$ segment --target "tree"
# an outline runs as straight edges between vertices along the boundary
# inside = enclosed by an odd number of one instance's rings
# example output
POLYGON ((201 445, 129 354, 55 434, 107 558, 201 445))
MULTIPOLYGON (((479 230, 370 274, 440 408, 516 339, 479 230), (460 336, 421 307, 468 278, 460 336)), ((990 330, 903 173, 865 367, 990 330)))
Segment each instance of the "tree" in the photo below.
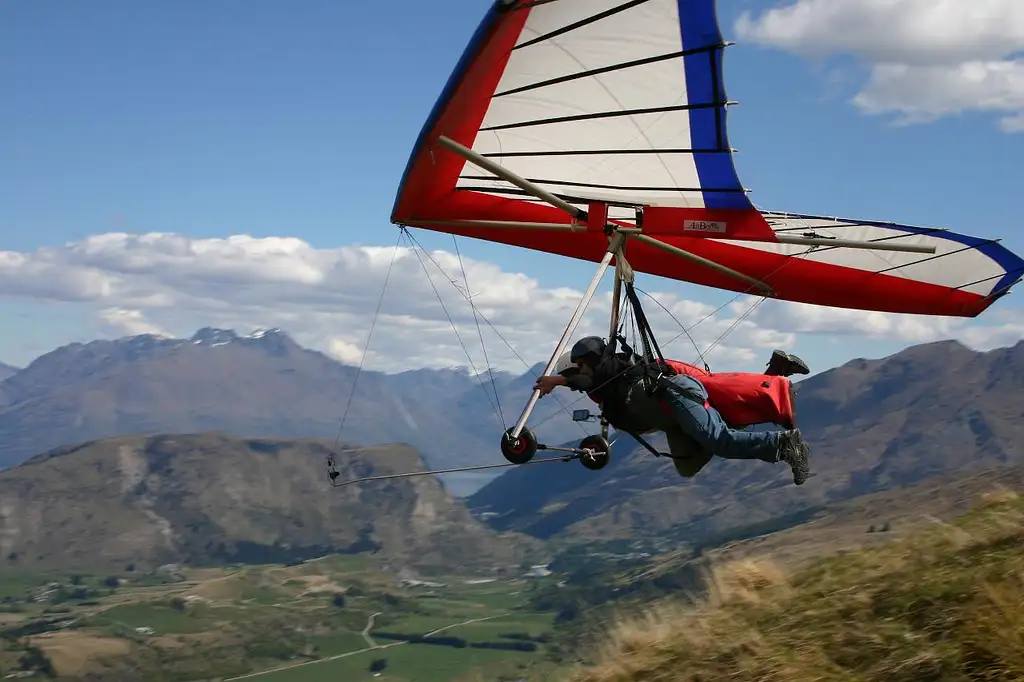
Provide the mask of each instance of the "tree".
POLYGON ((346 603, 345 597, 342 593, 338 593, 333 596, 332 600, 333 606, 340 608, 344 608, 346 603))
POLYGON ((387 663, 386 659, 376 659, 371 662, 369 668, 369 672, 374 673, 381 672, 387 667, 387 663))
POLYGON ((49 659, 41 649, 34 646, 28 645, 19 660, 19 665, 24 669, 38 671, 48 676, 52 676, 55 671, 49 659))

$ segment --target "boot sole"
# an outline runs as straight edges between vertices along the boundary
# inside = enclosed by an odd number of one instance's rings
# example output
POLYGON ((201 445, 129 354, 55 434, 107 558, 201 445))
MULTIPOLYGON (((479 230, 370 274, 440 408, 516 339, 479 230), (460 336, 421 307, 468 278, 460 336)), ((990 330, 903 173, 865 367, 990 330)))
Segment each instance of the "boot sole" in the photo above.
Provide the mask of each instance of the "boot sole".
POLYGON ((805 443, 798 444, 798 453, 790 463, 793 476, 794 485, 802 485, 810 477, 809 460, 809 449, 805 443))

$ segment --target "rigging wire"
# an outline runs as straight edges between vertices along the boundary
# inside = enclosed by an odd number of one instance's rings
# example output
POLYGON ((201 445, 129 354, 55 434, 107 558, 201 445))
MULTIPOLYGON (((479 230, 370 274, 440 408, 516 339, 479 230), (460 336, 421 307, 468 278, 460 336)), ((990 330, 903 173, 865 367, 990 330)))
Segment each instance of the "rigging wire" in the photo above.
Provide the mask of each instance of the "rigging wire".
MULTIPOLYGON (((447 273, 416 239, 406 228, 406 238, 418 249, 423 252, 423 254, 453 286, 471 305, 474 305, 469 295, 459 287, 455 280, 447 273)), ((533 369, 506 339, 481 312, 479 316, 505 344, 509 349, 528 369, 533 369)))
POLYGON ((402 237, 401 232, 394 246, 392 255, 371 323, 363 350, 343 413, 339 429, 332 448, 332 452, 336 450, 340 441, 342 431, 345 425, 356 389, 365 361, 369 346, 376 324, 398 252, 402 237))
MULTIPOLYGON (((480 379, 482 388, 490 401, 480 373, 476 369, 471 356, 420 254, 421 251, 462 295, 466 298, 474 312, 478 332, 484 352, 495 396, 495 401, 499 401, 497 387, 486 354, 475 305, 469 292, 468 277, 456 242, 455 249, 467 288, 465 293, 457 284, 415 239, 404 226, 400 226, 397 238, 374 313, 359 365, 343 413, 340 426, 328 459, 328 469, 333 487, 341 487, 355 483, 413 476, 472 471, 520 465, 508 463, 480 465, 447 469, 384 475, 351 480, 340 484, 333 482, 338 474, 335 464, 340 437, 347 419, 372 336, 381 310, 383 301, 402 239, 406 238, 433 290, 469 361, 474 373, 480 379)), ((571 452, 571 454, 551 458, 530 460, 527 464, 561 461, 567 462, 578 457, 578 453, 558 447, 541 446, 541 449, 571 452)), ((500 422, 505 425, 499 402, 491 401, 500 422)), ((521 362, 526 363, 510 344, 495 330, 521 362)), ((352 451, 363 451, 373 448, 356 448, 352 451)))
POLYGON ((762 297, 754 302, 746 311, 736 318, 733 322, 703 353, 709 354, 721 341, 744 321, 749 315, 753 313, 755 309, 761 305, 766 299, 762 297))
MULTIPOLYGON (((642 294, 651 300, 663 310, 683 331, 690 341, 698 355, 706 370, 710 372, 710 368, 705 356, 708 351, 702 353, 695 340, 686 328, 671 312, 668 308, 650 294, 634 286, 634 290, 642 294)), ((705 317, 697 323, 692 326, 691 329, 707 318, 705 317)))
MULTIPOLYGON (((406 237, 414 246, 414 252, 417 247, 434 266, 471 305, 475 305, 468 295, 444 269, 426 250, 409 230, 405 230, 406 237)), ((533 368, 491 322, 483 313, 479 313, 479 318, 483 320, 513 354, 535 378, 539 375, 533 374, 533 368)), ((568 408, 578 400, 567 405, 556 395, 548 394, 552 396, 565 413, 571 417, 572 413, 568 408)), ((579 422, 575 422, 584 435, 589 435, 584 427, 579 422)), ((558 416, 557 412, 547 418, 558 416)))
MULTIPOLYGON (((468 466, 434 470, 419 471, 373 476, 348 480, 341 483, 332 483, 332 487, 338 488, 353 484, 381 480, 450 473, 457 473, 498 468, 515 467, 542 463, 561 462, 569 462, 580 457, 576 452, 568 454, 544 458, 537 458, 518 464, 510 462, 468 466)), ((565 451, 569 449, 546 448, 555 451, 565 451)))
MULTIPOLYGON (((667 346, 675 341, 685 334, 689 336, 688 332, 693 330, 700 324, 729 306, 743 296, 749 294, 753 286, 738 292, 730 299, 703 317, 687 329, 673 317, 683 330, 663 345, 667 346)), ((753 304, 702 353, 701 358, 707 367, 704 357, 726 337, 744 319, 748 316, 769 297, 766 293, 757 298, 753 304)), ((805 251, 785 259, 781 265, 770 272, 762 279, 766 280, 784 269, 796 261, 821 248, 816 245, 810 247, 805 251)), ((699 348, 697 354, 701 354, 699 348)))
POLYGON ((496 382, 483 338, 476 306, 472 299, 471 288, 468 281, 468 277, 458 245, 456 235, 452 233, 452 238, 453 244, 466 287, 467 300, 468 300, 473 313, 475 325, 480 343, 495 399, 499 419, 502 425, 503 432, 508 429, 504 419, 497 388, 496 382))
MULTIPOLYGON (((480 385, 489 402, 494 409, 499 422, 503 422, 503 418, 495 403, 487 392, 481 375, 476 369, 475 364, 459 332, 457 327, 427 269, 425 264, 417 251, 412 249, 423 270, 441 306, 444 313, 469 361, 470 366, 474 374, 480 381, 480 385)), ((402 234, 407 234, 406 228, 400 227, 402 234)))

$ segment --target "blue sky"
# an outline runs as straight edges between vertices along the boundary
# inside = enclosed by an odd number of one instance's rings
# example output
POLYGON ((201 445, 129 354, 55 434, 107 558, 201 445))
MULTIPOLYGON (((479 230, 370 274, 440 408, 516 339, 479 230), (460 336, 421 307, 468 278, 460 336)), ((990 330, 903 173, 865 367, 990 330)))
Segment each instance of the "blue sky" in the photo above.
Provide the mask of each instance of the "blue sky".
MULTIPOLYGON (((302 2, 64 2, 2 4, 0 10, 0 134, 0 251, 27 255, 108 232, 171 233, 199 240, 246 234, 257 238, 296 236, 317 250, 357 245, 392 246, 397 235, 388 218, 397 184, 413 141, 458 56, 489 3, 485 0, 398 3, 309 0, 302 2)), ((869 115, 850 101, 870 77, 871 52, 801 56, 772 46, 742 43, 728 50, 726 65, 727 92, 742 104, 730 111, 729 125, 740 177, 762 208, 882 219, 947 227, 985 237, 1001 236, 1011 249, 1024 254, 1024 232, 1019 225, 1019 165, 1024 139, 998 123, 1015 109, 967 111, 912 125, 893 125, 893 115, 869 115)), ((0 360, 21 365, 59 344, 131 331, 129 311, 101 314, 98 299, 0 288, 0 360)), ((593 266, 527 252, 508 253, 486 243, 461 240, 462 255, 535 278, 541 288, 585 287, 593 266)), ((801 333, 793 346, 823 369, 860 355, 883 355, 908 344, 908 339, 801 333)), ((150 326, 180 335, 227 319, 223 312, 204 317, 197 307, 190 316, 142 311, 150 326)), ((365 334, 324 332, 329 319, 298 335, 312 345, 351 350, 365 334)), ((726 36, 736 40, 734 25, 739 13, 793 4, 787 2, 719 2, 719 17, 726 36)), ((721 302, 732 296, 660 281, 648 286, 699 301, 721 302)), ((998 305, 994 323, 1009 324, 1011 341, 1024 306, 1012 297, 998 305)), ((450 238, 420 232, 425 247, 451 248, 450 238)), ((264 325, 256 314, 244 318, 264 325)))

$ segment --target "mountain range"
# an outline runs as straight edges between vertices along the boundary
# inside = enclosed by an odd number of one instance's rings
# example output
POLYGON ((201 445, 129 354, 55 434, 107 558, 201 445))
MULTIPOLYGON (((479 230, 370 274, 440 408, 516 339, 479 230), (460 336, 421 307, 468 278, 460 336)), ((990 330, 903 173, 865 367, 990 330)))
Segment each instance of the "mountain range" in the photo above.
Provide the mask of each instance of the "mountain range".
MULTIPOLYGON (((713 459, 695 479, 680 479, 668 459, 657 459, 627 436, 615 441, 610 465, 594 473, 574 462, 512 469, 469 497, 468 505, 496 529, 520 531, 541 538, 563 535, 601 539, 647 536, 675 537, 680 544, 695 544, 735 526, 757 524, 793 525, 826 505, 870 493, 907 486, 938 475, 970 472, 1024 463, 1024 342, 981 354, 952 340, 916 346, 877 361, 859 359, 797 383, 797 421, 810 445, 813 477, 800 488, 792 485, 789 467, 758 462, 713 459)), ((650 439, 661 450, 667 447, 663 439, 650 439)))
MULTIPOLYGON (((496 470, 442 479, 449 492, 462 497, 496 529, 520 531, 542 538, 563 534, 597 537, 679 533, 681 538, 717 533, 738 523, 757 523, 785 517, 798 518, 821 505, 916 482, 938 474, 1024 462, 1021 443, 1024 430, 1024 343, 981 354, 952 340, 915 346, 884 359, 857 359, 797 383, 797 419, 811 445, 814 476, 805 486, 793 487, 787 466, 714 459, 695 479, 681 479, 666 459, 656 459, 625 435, 615 443, 611 465, 595 473, 574 462, 496 470)), ((299 345, 282 330, 262 330, 244 337, 230 330, 203 328, 186 340, 145 335, 64 346, 44 355, 0 382, 0 463, 8 467, 53 448, 118 436, 215 431, 242 438, 336 438, 357 370, 299 345)), ((363 371, 341 437, 343 442, 370 445, 405 443, 421 452, 430 469, 503 462, 496 443, 503 429, 485 392, 496 388, 506 424, 514 420, 529 394, 538 365, 522 376, 500 371, 475 377, 463 369, 416 370, 393 374, 363 371)), ((544 422, 538 430, 541 440, 552 444, 573 443, 597 426, 576 424, 560 411, 577 396, 563 391, 539 403, 531 424, 544 422)))
MULTIPOLYGON (((333 489, 325 488, 324 459, 332 450, 356 370, 300 346, 279 329, 246 335, 206 327, 187 340, 144 336, 68 345, 37 359, 0 383, 0 452, 10 469, 0 473, 0 539, 7 560, 18 564, 190 561, 196 563, 378 549, 428 566, 492 556, 514 562, 531 543, 551 538, 566 540, 659 538, 684 551, 708 545, 732 528, 787 528, 858 495, 897 489, 937 476, 1024 464, 1024 343, 979 354, 952 340, 913 347, 879 360, 858 359, 797 383, 797 421, 811 445, 813 478, 796 488, 786 465, 714 459, 695 479, 680 479, 667 459, 656 459, 626 435, 614 443, 611 463, 599 472, 585 469, 577 461, 511 468, 473 492, 464 482, 462 490, 435 477, 413 477, 333 489), (470 489, 465 505, 451 496, 470 489)), ((500 460, 495 437, 502 431, 478 379, 460 368, 391 374, 363 372, 341 437, 338 461, 342 479, 500 460)), ((532 374, 496 373, 494 383, 503 408, 514 418, 533 381, 532 374)), ((549 443, 573 442, 583 433, 568 417, 547 421, 549 443)), ((563 407, 545 400, 534 423, 563 407)))
MULTIPOLYGON (((432 469, 503 462, 498 445, 504 428, 492 406, 495 389, 506 423, 514 419, 529 397, 534 377, 543 367, 519 376, 502 371, 476 378, 463 369, 418 370, 392 374, 362 371, 345 421, 343 415, 358 370, 300 345, 280 329, 260 330, 244 337, 231 330, 203 328, 187 339, 142 335, 66 345, 43 355, 0 382, 0 466, 12 466, 36 454, 59 446, 115 436, 216 430, 242 437, 294 437, 337 438, 365 444, 406 443, 421 451, 432 469)), ((543 424, 537 435, 558 442, 584 435, 566 414, 543 424)), ((468 494, 498 474, 493 470, 443 477, 453 494, 468 494)), ((538 421, 564 408, 547 400, 535 412, 538 421)))

